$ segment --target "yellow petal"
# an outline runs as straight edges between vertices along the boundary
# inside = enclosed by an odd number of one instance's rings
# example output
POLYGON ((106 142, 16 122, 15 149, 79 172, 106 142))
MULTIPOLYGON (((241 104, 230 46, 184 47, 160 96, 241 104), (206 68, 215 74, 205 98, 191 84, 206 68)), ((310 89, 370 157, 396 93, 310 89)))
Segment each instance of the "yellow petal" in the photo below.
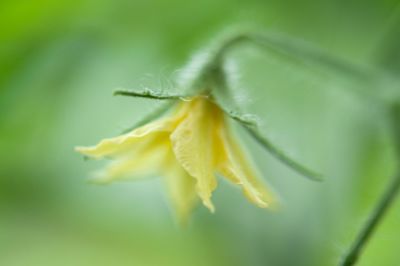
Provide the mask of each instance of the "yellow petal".
POLYGON ((91 147, 77 147, 74 149, 84 155, 97 159, 108 157, 114 157, 132 151, 134 147, 136 148, 137 144, 143 142, 150 136, 156 134, 172 132, 187 114, 186 107, 182 102, 175 109, 170 117, 164 118, 133 130, 129 133, 113 138, 104 139, 96 145, 91 147))
POLYGON ((273 195, 262 181, 259 179, 255 169, 248 159, 246 155, 229 131, 226 124, 218 130, 221 147, 220 148, 221 152, 219 157, 218 170, 222 175, 234 183, 240 185, 246 197, 253 203, 262 208, 275 208, 276 201, 273 195))
POLYGON ((204 205, 213 213, 215 209, 211 201, 211 196, 217 185, 216 179, 214 175, 215 161, 215 154, 213 142, 215 138, 214 137, 215 116, 219 110, 211 103, 206 99, 198 97, 192 101, 185 104, 190 105, 189 112, 185 119, 178 126, 171 136, 171 141, 176 158, 181 165, 190 175, 196 179, 196 192, 202 200, 204 205))
POLYGON ((176 211, 178 220, 181 225, 186 225, 189 217, 191 213, 197 202, 197 196, 195 188, 196 183, 194 178, 188 174, 176 160, 175 156, 170 151, 168 158, 165 163, 164 171, 165 175, 165 182, 169 192, 170 197, 172 204, 176 211))
POLYGON ((108 183, 117 180, 121 180, 133 178, 137 179, 158 174, 163 163, 167 155, 169 147, 167 135, 160 139, 153 138, 153 141, 144 146, 140 149, 133 153, 120 157, 109 164, 106 168, 95 175, 93 181, 97 183, 108 183))
POLYGON ((148 137, 158 133, 168 132, 173 130, 175 124, 173 120, 169 119, 162 119, 162 120, 151 123, 136 129, 126 134, 113 138, 104 139, 100 143, 95 146, 91 147, 76 147, 75 150, 83 154, 97 159, 105 157, 112 157, 120 155, 132 149, 136 145, 141 142, 148 137))

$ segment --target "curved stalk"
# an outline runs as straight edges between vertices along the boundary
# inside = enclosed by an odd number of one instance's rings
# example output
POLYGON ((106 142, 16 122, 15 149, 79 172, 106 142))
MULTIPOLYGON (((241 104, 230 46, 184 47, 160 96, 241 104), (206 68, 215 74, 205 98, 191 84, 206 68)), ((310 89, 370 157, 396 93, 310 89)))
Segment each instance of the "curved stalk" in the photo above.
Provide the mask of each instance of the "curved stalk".
MULTIPOLYGON (((340 263, 341 266, 350 266, 355 265, 363 249, 381 221, 389 208, 392 205, 400 191, 400 169, 389 184, 386 189, 386 190, 380 199, 368 218, 367 222, 363 225, 359 233, 354 242, 345 255, 340 263)), ((396 147, 397 157, 400 158, 400 103, 394 103, 390 111, 391 118, 391 124, 393 131, 393 135, 395 142, 396 147)))
POLYGON ((360 231, 356 239, 353 244, 345 255, 343 259, 339 265, 344 266, 350 266, 355 265, 363 249, 372 235, 383 218, 389 207, 391 206, 399 192, 400 188, 400 171, 393 179, 389 184, 385 192, 379 201, 377 205, 370 215, 367 221, 360 231))

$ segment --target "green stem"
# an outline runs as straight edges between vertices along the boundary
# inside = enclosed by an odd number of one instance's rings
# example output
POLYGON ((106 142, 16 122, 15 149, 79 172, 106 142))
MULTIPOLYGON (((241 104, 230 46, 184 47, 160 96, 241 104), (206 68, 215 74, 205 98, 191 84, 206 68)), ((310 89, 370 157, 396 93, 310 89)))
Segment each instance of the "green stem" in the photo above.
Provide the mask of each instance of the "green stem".
POLYGON ((225 55, 231 48, 240 43, 248 39, 248 36, 244 34, 236 34, 218 43, 218 45, 209 50, 206 54, 207 58, 202 66, 196 76, 189 85, 191 92, 195 92, 197 93, 200 91, 205 94, 210 93, 210 86, 214 81, 214 77, 219 74, 225 55))
MULTIPOLYGON (((388 209, 393 203, 400 190, 400 169, 389 184, 386 189, 386 190, 380 199, 375 208, 371 213, 366 223, 364 224, 354 242, 343 258, 342 262, 339 264, 342 266, 349 266, 354 265, 357 261, 363 249, 372 235, 383 218, 388 209)), ((400 103, 396 103, 392 105, 390 110, 391 120, 391 124, 396 147, 397 157, 400 158, 400 103)))
POLYGON ((359 80, 360 81, 367 82, 373 79, 374 75, 369 70, 333 56, 318 48, 303 41, 287 37, 287 36, 275 34, 262 34, 256 33, 254 34, 250 34, 248 38, 253 42, 267 48, 273 52, 291 57, 297 59, 302 60, 303 62, 315 64, 329 69, 344 76, 348 76, 359 80))
POLYGON ((361 95, 376 98, 383 101, 380 91, 366 91, 365 88, 377 88, 372 85, 381 81, 384 75, 377 69, 371 69, 360 66, 333 56, 323 50, 298 39, 279 34, 252 32, 242 32, 237 34, 226 40, 218 47, 214 51, 202 70, 198 80, 205 80, 204 76, 208 75, 216 70, 221 64, 224 56, 230 49, 238 44, 245 42, 259 46, 269 51, 290 61, 297 61, 308 65, 312 65, 324 68, 329 71, 362 84, 363 90, 358 89, 354 91, 361 95))
POLYGON ((391 206, 399 192, 400 186, 400 171, 393 179, 389 184, 385 192, 375 208, 372 212, 364 226, 361 229, 356 239, 353 244, 345 255, 340 265, 343 266, 350 266, 355 265, 359 257, 361 252, 383 218, 389 207, 391 206))

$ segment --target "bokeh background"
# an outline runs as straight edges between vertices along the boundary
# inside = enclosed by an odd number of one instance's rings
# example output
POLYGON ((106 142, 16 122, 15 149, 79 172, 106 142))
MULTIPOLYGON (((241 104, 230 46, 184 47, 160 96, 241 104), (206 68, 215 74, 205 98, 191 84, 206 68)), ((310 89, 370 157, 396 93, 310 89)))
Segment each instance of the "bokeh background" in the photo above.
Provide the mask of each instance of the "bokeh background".
MULTIPOLYGON (((137 182, 117 183, 107 186, 97 186, 86 183, 90 172, 102 166, 103 162, 86 161, 72 149, 77 145, 90 145, 105 137, 115 136, 152 110, 157 103, 147 100, 111 96, 115 88, 153 88, 165 90, 174 89, 174 78, 195 52, 208 44, 220 32, 238 25, 255 25, 268 31, 282 33, 308 42, 343 60, 395 76, 399 62, 398 0, 366 1, 338 1, 318 0, 290 1, 271 0, 227 1, 194 1, 172 0, 168 1, 20 0, 1 0, 0 5, 0 266, 48 266, 163 265, 167 266, 206 265, 234 266, 245 265, 295 266, 334 265, 349 244, 395 169, 393 145, 383 111, 370 97, 358 92, 365 90, 384 91, 383 86, 370 88, 361 82, 297 60, 289 60, 250 46, 235 50, 230 57, 236 65, 236 94, 246 109, 260 118, 264 131, 274 142, 298 160, 324 174, 325 182, 317 183, 304 179, 277 161, 238 129, 238 134, 250 151, 268 183, 278 192, 282 201, 282 208, 274 213, 259 209, 245 200, 240 191, 223 180, 214 195, 217 212, 212 215, 202 206, 196 210, 187 229, 179 228, 174 221, 161 180, 157 178, 137 182)), ((366 250, 359 265, 400 265, 399 243, 400 235, 400 201, 390 211, 366 250)), ((384 86, 400 88, 393 79, 384 86)))

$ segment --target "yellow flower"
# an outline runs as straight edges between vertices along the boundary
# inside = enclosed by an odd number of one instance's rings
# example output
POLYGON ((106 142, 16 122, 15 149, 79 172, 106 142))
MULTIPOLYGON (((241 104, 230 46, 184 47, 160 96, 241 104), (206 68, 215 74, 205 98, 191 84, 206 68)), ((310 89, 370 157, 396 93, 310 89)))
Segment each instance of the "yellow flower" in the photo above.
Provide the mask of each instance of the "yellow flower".
POLYGON ((103 140, 97 145, 93 147, 76 147, 77 151, 87 156, 98 159, 111 157, 112 161, 97 177, 97 181, 108 182, 123 178, 148 176, 161 173, 164 177, 173 204, 176 210, 180 221, 185 222, 196 204, 198 197, 210 211, 214 212, 215 208, 211 200, 212 193, 217 187, 216 174, 221 175, 241 187, 246 197, 253 203, 262 208, 273 207, 275 202, 273 196, 260 179, 247 157, 230 132, 223 110, 205 96, 199 96, 179 102, 171 116, 160 119, 118 137, 103 140))

